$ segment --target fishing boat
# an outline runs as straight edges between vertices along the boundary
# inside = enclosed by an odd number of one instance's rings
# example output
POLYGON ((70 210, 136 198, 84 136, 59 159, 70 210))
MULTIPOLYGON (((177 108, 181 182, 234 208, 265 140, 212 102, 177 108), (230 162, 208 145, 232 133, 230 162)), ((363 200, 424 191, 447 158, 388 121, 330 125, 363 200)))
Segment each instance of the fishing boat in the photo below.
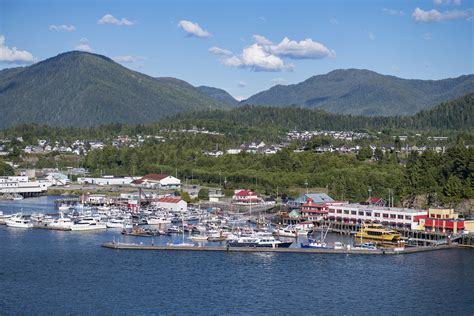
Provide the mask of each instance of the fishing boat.
POLYGON ((24 218, 22 214, 20 212, 19 214, 15 214, 13 215, 5 221, 7 227, 18 228, 31 228, 33 227, 33 223, 28 219, 24 218))
POLYGON ((397 231, 385 228, 383 225, 374 223, 367 223, 362 226, 361 230, 356 233, 356 239, 362 239, 379 241, 386 242, 396 242, 401 239, 401 235, 397 231))
POLYGON ((301 243, 301 248, 314 248, 325 249, 329 249, 333 247, 329 247, 324 241, 309 239, 307 243, 301 243))
POLYGON ((122 233, 123 235, 140 237, 150 237, 159 236, 161 235, 160 231, 151 229, 145 229, 141 227, 136 226, 131 229, 126 229, 122 230, 122 233))
POLYGON ((171 220, 166 218, 150 217, 147 220, 147 225, 155 225, 170 224, 171 222, 171 220))
POLYGON ((363 243, 354 245, 352 248, 354 250, 377 250, 377 248, 376 244, 368 242, 367 243, 363 243))
POLYGON ((297 238, 301 236, 307 236, 308 234, 308 230, 304 229, 303 227, 299 226, 288 225, 287 227, 283 228, 278 228, 273 231, 273 235, 281 237, 288 237, 297 238))
POLYGON ((54 220, 47 225, 47 226, 49 229, 58 230, 71 230, 71 227, 73 224, 72 220, 70 218, 66 217, 63 216, 63 213, 60 213, 60 217, 59 218, 54 220))
POLYGON ((106 227, 109 228, 124 228, 125 221, 122 219, 110 219, 110 220, 106 222, 106 227))
POLYGON ((227 247, 242 247, 257 248, 261 247, 272 248, 287 248, 294 242, 283 242, 274 238, 272 235, 267 237, 240 237, 235 240, 231 240, 227 242, 227 247))

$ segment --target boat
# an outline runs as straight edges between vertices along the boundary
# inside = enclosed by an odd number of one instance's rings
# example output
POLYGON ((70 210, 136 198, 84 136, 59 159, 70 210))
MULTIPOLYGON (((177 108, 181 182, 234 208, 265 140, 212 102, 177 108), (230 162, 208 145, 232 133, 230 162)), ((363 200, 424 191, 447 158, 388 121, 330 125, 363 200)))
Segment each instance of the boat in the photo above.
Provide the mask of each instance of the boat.
POLYGON ((397 231, 385 228, 383 225, 375 223, 366 223, 362 226, 361 230, 356 233, 356 239, 362 239, 379 241, 386 242, 398 242, 402 236, 397 231))
POLYGON ((71 230, 71 225, 72 227, 73 223, 70 218, 65 217, 64 218, 62 213, 60 213, 60 217, 59 218, 54 220, 47 225, 48 228, 55 230, 71 230))
POLYGON ((106 229, 107 227, 105 223, 99 222, 92 218, 85 218, 75 223, 74 222, 71 226, 71 230, 74 231, 88 231, 106 229))
POLYGON ((288 225, 287 227, 283 228, 278 228, 273 231, 273 235, 281 237, 288 237, 297 238, 301 236, 306 236, 308 235, 308 231, 303 228, 304 227, 298 226, 288 225))
POLYGON ((204 242, 208 240, 208 236, 206 235, 196 235, 189 238, 194 242, 204 242))
POLYGON ((309 239, 308 238, 308 242, 303 244, 302 242, 301 244, 301 248, 312 248, 327 249, 331 249, 324 241, 309 239))
POLYGON ((110 219, 110 220, 106 222, 106 227, 109 228, 124 228, 124 225, 125 223, 123 219, 110 219))
POLYGON ((162 235, 161 231, 150 229, 145 229, 141 227, 136 226, 131 229, 126 229, 122 230, 122 235, 141 237, 153 237, 162 235))
POLYGON ((17 200, 22 200, 25 198, 20 194, 17 193, 13 194, 12 200, 19 201, 17 200))
POLYGON ((63 204, 59 206, 58 209, 60 211, 68 211, 71 207, 72 206, 65 204, 63 204))
POLYGON ((337 250, 341 250, 345 249, 345 247, 343 243, 341 242, 335 242, 333 248, 333 249, 337 250))
POLYGON ((287 248, 294 242, 283 242, 274 238, 273 236, 261 237, 245 237, 240 237, 235 240, 231 240, 227 242, 227 247, 241 247, 258 248, 262 247, 269 248, 287 248))
POLYGON ((22 214, 20 212, 19 214, 15 214, 13 215, 5 221, 5 223, 7 227, 18 228, 31 228, 33 227, 33 223, 28 219, 24 218, 22 214))
POLYGON ((171 220, 166 218, 150 217, 146 220, 148 226, 149 225, 158 225, 167 224, 171 224, 171 220))
POLYGON ((365 243, 357 244, 352 247, 353 250, 377 250, 377 248, 376 244, 368 242, 365 243))

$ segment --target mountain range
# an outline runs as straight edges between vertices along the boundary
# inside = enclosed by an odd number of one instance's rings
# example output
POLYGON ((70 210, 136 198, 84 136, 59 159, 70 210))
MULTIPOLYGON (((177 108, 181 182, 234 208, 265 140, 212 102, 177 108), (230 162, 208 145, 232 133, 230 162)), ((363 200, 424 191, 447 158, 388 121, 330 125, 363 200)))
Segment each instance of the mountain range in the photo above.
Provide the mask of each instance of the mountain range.
POLYGON ((380 74, 368 70, 349 69, 345 70, 335 70, 323 75, 314 76, 300 83, 291 85, 277 85, 265 91, 258 93, 243 101, 243 104, 275 106, 282 106, 295 105, 310 108, 316 108, 331 112, 337 113, 372 116, 412 115, 422 110, 428 109, 442 102, 448 101, 474 91, 474 75, 466 75, 451 79, 435 80, 411 80, 380 74))
POLYGON ((82 52, 75 51, 65 53, 27 67, 0 70, 0 128, 21 123, 44 123, 54 126, 93 126, 115 122, 135 124, 151 122, 185 111, 214 108, 224 108, 229 106, 221 101, 209 97, 184 81, 172 78, 155 78, 127 69, 105 56, 82 52))
POLYGON ((324 110, 330 112, 373 116, 378 115, 388 116, 413 114, 433 107, 438 104, 474 91, 474 75, 467 75, 452 79, 436 80, 409 80, 380 74, 366 70, 336 70, 324 75, 314 76, 301 83, 286 86, 278 85, 257 94, 240 103, 224 90, 206 86, 195 87, 185 81, 168 77, 154 78, 124 67, 105 56, 76 51, 61 54, 29 66, 0 70, 0 129, 22 123, 42 123, 54 126, 73 126, 82 127, 102 125, 115 122, 133 124, 140 124, 158 121, 182 112, 193 112, 214 109, 228 109, 247 104, 279 107, 295 105, 299 107, 324 110))

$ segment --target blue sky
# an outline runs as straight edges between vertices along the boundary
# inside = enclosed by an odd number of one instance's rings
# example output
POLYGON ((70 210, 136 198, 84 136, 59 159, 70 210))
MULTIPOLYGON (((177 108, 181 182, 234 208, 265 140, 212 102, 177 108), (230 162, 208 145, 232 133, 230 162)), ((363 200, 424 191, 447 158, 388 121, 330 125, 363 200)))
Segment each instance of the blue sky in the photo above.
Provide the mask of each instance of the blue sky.
POLYGON ((439 79, 473 73, 473 1, 462 0, 350 1, 329 0, 325 1, 199 1, 91 0, 87 1, 31 0, 0 0, 0 69, 37 62, 66 51, 81 49, 111 57, 127 67, 155 77, 170 76, 185 80, 194 85, 208 85, 225 89, 236 97, 246 97, 277 84, 294 84, 315 75, 342 68, 363 68, 404 78, 439 79))

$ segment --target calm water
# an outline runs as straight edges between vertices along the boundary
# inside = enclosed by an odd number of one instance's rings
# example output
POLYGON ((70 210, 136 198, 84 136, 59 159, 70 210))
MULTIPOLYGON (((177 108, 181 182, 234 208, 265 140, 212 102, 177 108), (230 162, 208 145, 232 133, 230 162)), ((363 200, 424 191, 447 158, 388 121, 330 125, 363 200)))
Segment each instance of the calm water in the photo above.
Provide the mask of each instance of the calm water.
MULTIPOLYGON (((119 232, 68 232, 14 229, 0 226, 0 314, 203 314, 207 315, 228 314, 365 314, 451 314, 472 315, 474 311, 474 250, 450 250, 401 256, 316 255, 263 253, 149 252, 116 251, 99 247, 101 243, 118 236, 119 232)), ((23 207, 24 211, 52 210, 51 199, 43 198, 13 203, 0 202, 0 209, 5 211, 23 207)))

